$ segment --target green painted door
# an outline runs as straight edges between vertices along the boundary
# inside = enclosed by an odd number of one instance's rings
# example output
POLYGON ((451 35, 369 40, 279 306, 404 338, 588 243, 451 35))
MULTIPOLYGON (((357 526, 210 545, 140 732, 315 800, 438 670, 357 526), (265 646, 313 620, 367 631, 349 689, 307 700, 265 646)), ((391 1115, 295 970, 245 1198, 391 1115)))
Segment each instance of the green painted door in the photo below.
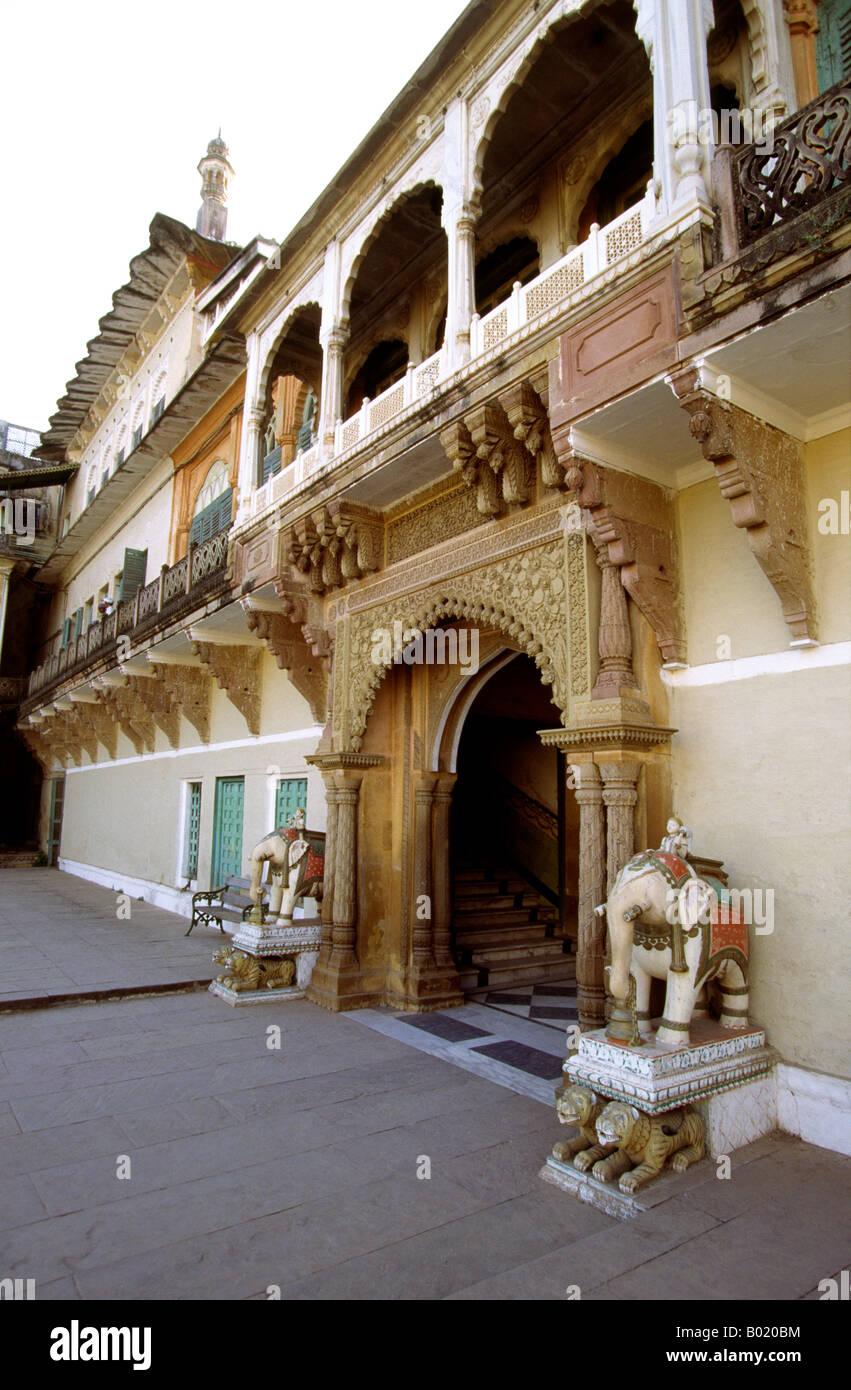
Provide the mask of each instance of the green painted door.
POLYGON ((244 778, 217 778, 215 795, 211 887, 217 887, 223 885, 227 877, 243 875, 243 822, 244 778))
POLYGON ((302 808, 306 816, 307 779, 288 778, 280 780, 277 785, 275 819, 275 828, 286 826, 289 818, 297 809, 302 808))
POLYGON ((51 780, 51 788, 48 854, 48 865, 56 866, 60 852, 61 832, 65 783, 64 776, 51 780))

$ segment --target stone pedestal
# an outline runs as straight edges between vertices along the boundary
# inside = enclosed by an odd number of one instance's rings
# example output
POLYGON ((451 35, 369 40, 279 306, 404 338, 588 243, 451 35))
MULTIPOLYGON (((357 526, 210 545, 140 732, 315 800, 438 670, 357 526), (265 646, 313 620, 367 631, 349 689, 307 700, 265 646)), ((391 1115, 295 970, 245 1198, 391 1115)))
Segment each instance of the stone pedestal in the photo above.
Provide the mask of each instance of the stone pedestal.
POLYGON ((767 1045, 764 1031, 754 1027, 733 1031, 723 1028, 713 1020, 691 1020, 691 1041, 681 1044, 660 1043, 650 1038, 641 1047, 632 1047, 610 1040, 602 1029, 581 1035, 578 1050, 564 1063, 568 1079, 588 1086, 599 1095, 627 1101, 648 1114, 660 1114, 686 1104, 707 1101, 733 1089, 763 1078, 773 1071, 779 1055, 767 1045))
MULTIPOLYGON (((661 1115, 684 1106, 692 1106, 704 1121, 706 1156, 712 1160, 753 1142, 777 1127, 776 1050, 767 1046, 764 1031, 755 1027, 731 1031, 712 1020, 692 1020, 690 1041, 682 1044, 663 1044, 651 1037, 639 1048, 609 1040, 603 1028, 581 1035, 578 1050, 569 1056, 563 1068, 568 1081, 589 1087, 598 1097, 624 1101, 648 1115, 661 1115)), ((689 1189, 691 1168, 681 1174, 667 1169, 632 1195, 621 1192, 616 1181, 606 1182, 550 1155, 541 1171, 541 1178, 620 1220, 627 1220, 689 1189)))
POLYGON ((285 986, 250 989, 235 989, 227 986, 217 979, 210 984, 210 992, 235 1006, 291 999, 304 997, 311 980, 320 945, 321 924, 319 920, 303 919, 288 926, 273 923, 263 924, 244 922, 232 938, 230 949, 261 961, 292 960, 295 970, 293 983, 285 986))

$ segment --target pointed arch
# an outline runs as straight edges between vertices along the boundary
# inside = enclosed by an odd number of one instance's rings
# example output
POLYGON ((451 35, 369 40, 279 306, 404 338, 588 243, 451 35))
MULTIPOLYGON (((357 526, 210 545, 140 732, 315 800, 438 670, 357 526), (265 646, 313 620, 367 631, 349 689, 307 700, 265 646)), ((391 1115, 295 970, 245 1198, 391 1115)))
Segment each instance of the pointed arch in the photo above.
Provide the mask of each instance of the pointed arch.
POLYGON ((383 203, 378 205, 360 227, 361 239, 354 254, 345 256, 342 273, 341 320, 347 324, 350 319, 352 295, 362 266, 371 248, 402 205, 411 198, 428 189, 436 190, 443 194, 442 185, 434 178, 415 174, 408 183, 402 183, 383 203))

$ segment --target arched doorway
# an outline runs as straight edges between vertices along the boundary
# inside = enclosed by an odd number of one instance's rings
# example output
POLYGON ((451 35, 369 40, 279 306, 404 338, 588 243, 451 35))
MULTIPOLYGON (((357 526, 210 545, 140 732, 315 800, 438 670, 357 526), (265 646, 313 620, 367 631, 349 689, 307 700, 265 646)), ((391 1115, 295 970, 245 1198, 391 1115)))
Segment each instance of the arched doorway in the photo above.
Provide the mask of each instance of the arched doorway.
POLYGON ((564 797, 565 776, 561 753, 542 745, 537 731, 559 724, 559 712, 532 661, 522 653, 505 652, 483 673, 485 678, 466 705, 462 724, 454 730, 457 778, 453 802, 449 848, 452 884, 451 946, 463 992, 496 991, 519 1006, 523 987, 573 981, 576 970, 571 948, 576 936, 576 904, 578 865, 578 821, 574 802, 564 797))

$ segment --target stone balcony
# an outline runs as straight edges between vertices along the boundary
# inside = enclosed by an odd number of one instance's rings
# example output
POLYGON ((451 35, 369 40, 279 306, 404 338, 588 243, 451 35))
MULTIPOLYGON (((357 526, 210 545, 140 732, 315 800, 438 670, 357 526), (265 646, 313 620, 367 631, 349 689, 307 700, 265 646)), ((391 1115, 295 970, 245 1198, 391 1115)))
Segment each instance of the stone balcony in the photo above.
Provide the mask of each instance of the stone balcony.
POLYGON ((163 567, 158 577, 138 590, 134 598, 118 602, 114 612, 93 624, 65 647, 55 652, 30 674, 21 713, 25 715, 50 699, 59 687, 74 677, 88 679, 96 666, 116 663, 119 638, 125 635, 133 646, 150 641, 158 632, 193 612, 229 588, 228 550, 229 532, 223 531, 198 545, 190 547, 189 553, 173 567, 163 567))
POLYGON ((692 210, 685 216, 659 219, 652 189, 643 199, 605 227, 593 226, 587 239, 525 285, 515 284, 511 296, 485 316, 474 315, 470 327, 470 360, 460 368, 451 366, 445 347, 421 363, 410 364, 404 377, 374 399, 365 399, 357 414, 336 424, 333 448, 323 450, 321 443, 297 455, 294 460, 253 492, 239 519, 241 525, 271 512, 284 499, 291 500, 345 462, 373 449, 385 436, 419 420, 445 391, 471 376, 496 358, 551 332, 558 319, 578 307, 590 306, 600 292, 643 262, 654 251, 675 240, 679 233, 700 214, 692 210))

